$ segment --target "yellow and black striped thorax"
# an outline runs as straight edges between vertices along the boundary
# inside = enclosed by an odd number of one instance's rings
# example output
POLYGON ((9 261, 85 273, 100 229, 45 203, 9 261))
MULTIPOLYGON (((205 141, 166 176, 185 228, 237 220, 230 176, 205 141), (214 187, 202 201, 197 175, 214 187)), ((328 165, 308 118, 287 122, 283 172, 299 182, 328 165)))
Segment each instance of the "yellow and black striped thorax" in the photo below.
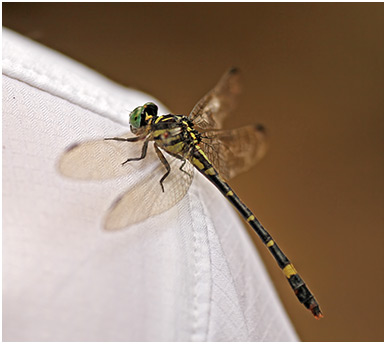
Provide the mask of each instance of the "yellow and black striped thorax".
POLYGON ((169 153, 173 155, 180 155, 186 158, 191 150, 200 143, 201 139, 200 133, 194 129, 191 121, 186 116, 167 114, 169 115, 163 115, 151 118, 148 124, 152 133, 152 139, 156 142, 158 146, 162 148, 169 153))

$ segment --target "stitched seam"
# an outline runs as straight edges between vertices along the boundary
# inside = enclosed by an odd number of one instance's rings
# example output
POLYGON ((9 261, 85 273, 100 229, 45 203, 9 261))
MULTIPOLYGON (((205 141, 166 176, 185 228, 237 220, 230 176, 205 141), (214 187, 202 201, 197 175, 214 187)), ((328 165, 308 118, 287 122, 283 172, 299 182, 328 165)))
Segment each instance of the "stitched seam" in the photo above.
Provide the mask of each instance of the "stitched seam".
POLYGON ((248 339, 250 336, 250 332, 246 318, 245 311, 241 305, 240 299, 238 293, 236 292, 237 290, 236 285, 233 274, 227 259, 225 258, 227 257, 223 248, 222 242, 221 241, 217 233, 216 234, 219 245, 220 248, 223 254, 225 264, 226 264, 230 276, 232 281, 232 285, 235 292, 235 294, 237 298, 237 304, 242 315, 247 333, 248 339))
MULTIPOLYGON (((205 337, 202 341, 208 341, 209 331, 209 327, 211 315, 212 308, 213 292, 213 275, 212 266, 213 268, 212 259, 212 255, 211 246, 209 238, 209 234, 208 237, 208 246, 209 268, 209 274, 210 272, 209 281, 209 285, 210 289, 209 294, 209 304, 207 316, 207 321, 206 326, 205 337)), ((197 192, 197 196, 201 204, 203 209, 206 226, 207 229, 210 225, 214 228, 213 224, 209 224, 208 223, 209 216, 206 207, 202 206, 204 205, 201 195, 202 197, 201 193, 197 192)))
MULTIPOLYGON (((208 254, 208 269, 205 274, 205 271, 200 277, 199 264, 202 260, 203 255, 201 251, 202 249, 201 244, 199 238, 199 233, 196 227, 193 219, 193 229, 194 261, 195 266, 194 273, 195 284, 194 293, 194 300, 192 333, 191 337, 191 341, 203 341, 207 340, 209 327, 209 319, 211 304, 212 286, 212 282, 210 249, 209 240, 207 239, 208 254), (203 282, 209 286, 209 291, 205 296, 208 301, 208 309, 206 317, 205 330, 205 339, 201 338, 203 336, 199 334, 199 329, 202 328, 203 324, 200 324, 203 314, 200 313, 200 308, 202 312, 203 306, 199 307, 199 302, 200 296, 203 292, 199 293, 199 285, 203 282), (209 273, 208 281, 203 280, 207 278, 206 273, 209 273)), ((197 197, 200 209, 204 209, 203 203, 200 198, 196 188, 193 186, 194 197, 197 197)), ((208 225, 207 219, 205 216, 205 237, 208 239, 208 235, 207 231, 208 225)), ((189 203, 191 207, 192 205, 191 199, 189 195, 189 203)))
MULTIPOLYGON (((193 244, 194 248, 193 251, 195 268, 194 269, 194 279, 195 283, 193 295, 194 304, 193 309, 193 322, 191 339, 192 341, 195 337, 198 329, 198 296, 198 254, 197 256, 198 247, 197 232, 194 226, 194 222, 192 222, 193 224, 193 244)), ((189 194, 189 204, 191 208, 191 199, 189 194)))

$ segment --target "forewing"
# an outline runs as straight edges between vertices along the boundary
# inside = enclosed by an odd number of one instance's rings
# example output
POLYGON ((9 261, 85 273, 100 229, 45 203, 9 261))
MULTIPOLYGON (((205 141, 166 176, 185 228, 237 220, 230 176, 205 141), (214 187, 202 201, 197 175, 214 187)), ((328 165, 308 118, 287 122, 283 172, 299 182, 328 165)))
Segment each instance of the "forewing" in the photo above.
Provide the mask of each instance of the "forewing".
POLYGON ((225 179, 229 180, 238 174, 247 170, 260 160, 265 154, 267 147, 265 131, 261 125, 255 126, 248 126, 231 130, 217 131, 212 131, 206 132, 200 145, 205 153, 216 169, 225 179))
MULTIPOLYGON (((138 164, 134 165, 129 163, 122 166, 122 163, 129 158, 140 156, 143 141, 135 142, 129 142, 106 140, 101 139, 99 140, 92 140, 83 142, 70 146, 59 159, 58 168, 61 174, 71 178, 87 180, 103 180, 123 176, 129 174, 134 168, 138 168, 138 164)), ((128 133, 119 137, 124 138, 132 136, 132 134, 128 133)))
POLYGON ((192 181, 194 170, 193 166, 187 161, 183 168, 183 172, 179 169, 184 162, 172 157, 166 153, 163 153, 169 162, 171 169, 169 176, 163 181, 164 193, 160 184, 160 180, 167 171, 160 161, 159 167, 155 170, 153 174, 143 179, 141 182, 125 192, 113 203, 108 212, 104 224, 104 228, 108 230, 114 230, 126 227, 142 221, 152 216, 160 214, 166 211, 176 204, 183 198, 190 186, 192 181))
POLYGON ((189 118, 195 125, 201 129, 221 129, 224 118, 234 109, 236 102, 236 96, 241 92, 240 79, 240 73, 238 69, 233 68, 226 72, 215 87, 198 102, 190 113, 189 118))

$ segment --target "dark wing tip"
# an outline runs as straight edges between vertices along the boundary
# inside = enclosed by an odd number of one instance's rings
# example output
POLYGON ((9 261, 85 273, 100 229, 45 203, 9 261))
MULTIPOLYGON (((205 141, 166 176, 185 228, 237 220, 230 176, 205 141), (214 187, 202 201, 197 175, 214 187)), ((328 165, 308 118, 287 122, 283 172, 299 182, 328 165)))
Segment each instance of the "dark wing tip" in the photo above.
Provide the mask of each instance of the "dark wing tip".
POLYGON ((103 229, 107 231, 111 231, 121 229, 122 227, 118 224, 114 223, 114 218, 112 222, 111 214, 114 209, 122 199, 123 198, 123 194, 122 194, 114 200, 112 204, 110 206, 106 214, 105 215, 103 222, 103 229))
POLYGON ((266 128, 261 124, 256 124, 255 127, 256 130, 262 132, 260 133, 266 134, 266 128))
POLYGON ((80 145, 80 143, 76 143, 72 144, 66 148, 65 153, 66 153, 74 149, 80 145))
POLYGON ((229 71, 230 74, 235 74, 240 72, 240 69, 238 67, 234 67, 234 66, 230 68, 229 71))
POLYGON ((109 210, 110 211, 115 208, 118 203, 122 200, 123 196, 123 194, 119 196, 113 201, 114 202, 110 205, 109 210))

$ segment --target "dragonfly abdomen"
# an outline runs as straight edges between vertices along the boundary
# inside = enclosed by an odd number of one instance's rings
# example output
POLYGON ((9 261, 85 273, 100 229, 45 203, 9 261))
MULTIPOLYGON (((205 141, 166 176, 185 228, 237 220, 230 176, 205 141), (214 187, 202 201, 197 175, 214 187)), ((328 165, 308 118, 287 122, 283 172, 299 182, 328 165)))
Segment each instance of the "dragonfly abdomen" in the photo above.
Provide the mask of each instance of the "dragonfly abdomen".
POLYGON ((207 159, 204 153, 197 149, 193 155, 194 157, 192 162, 199 171, 216 186, 219 190, 229 201, 252 228, 260 238, 269 250, 286 277, 290 285, 298 299, 305 307, 311 311, 314 317, 318 319, 322 317, 322 313, 316 300, 290 261, 282 251, 271 236, 265 229, 251 211, 240 199, 234 192, 230 186, 223 180, 207 159))

